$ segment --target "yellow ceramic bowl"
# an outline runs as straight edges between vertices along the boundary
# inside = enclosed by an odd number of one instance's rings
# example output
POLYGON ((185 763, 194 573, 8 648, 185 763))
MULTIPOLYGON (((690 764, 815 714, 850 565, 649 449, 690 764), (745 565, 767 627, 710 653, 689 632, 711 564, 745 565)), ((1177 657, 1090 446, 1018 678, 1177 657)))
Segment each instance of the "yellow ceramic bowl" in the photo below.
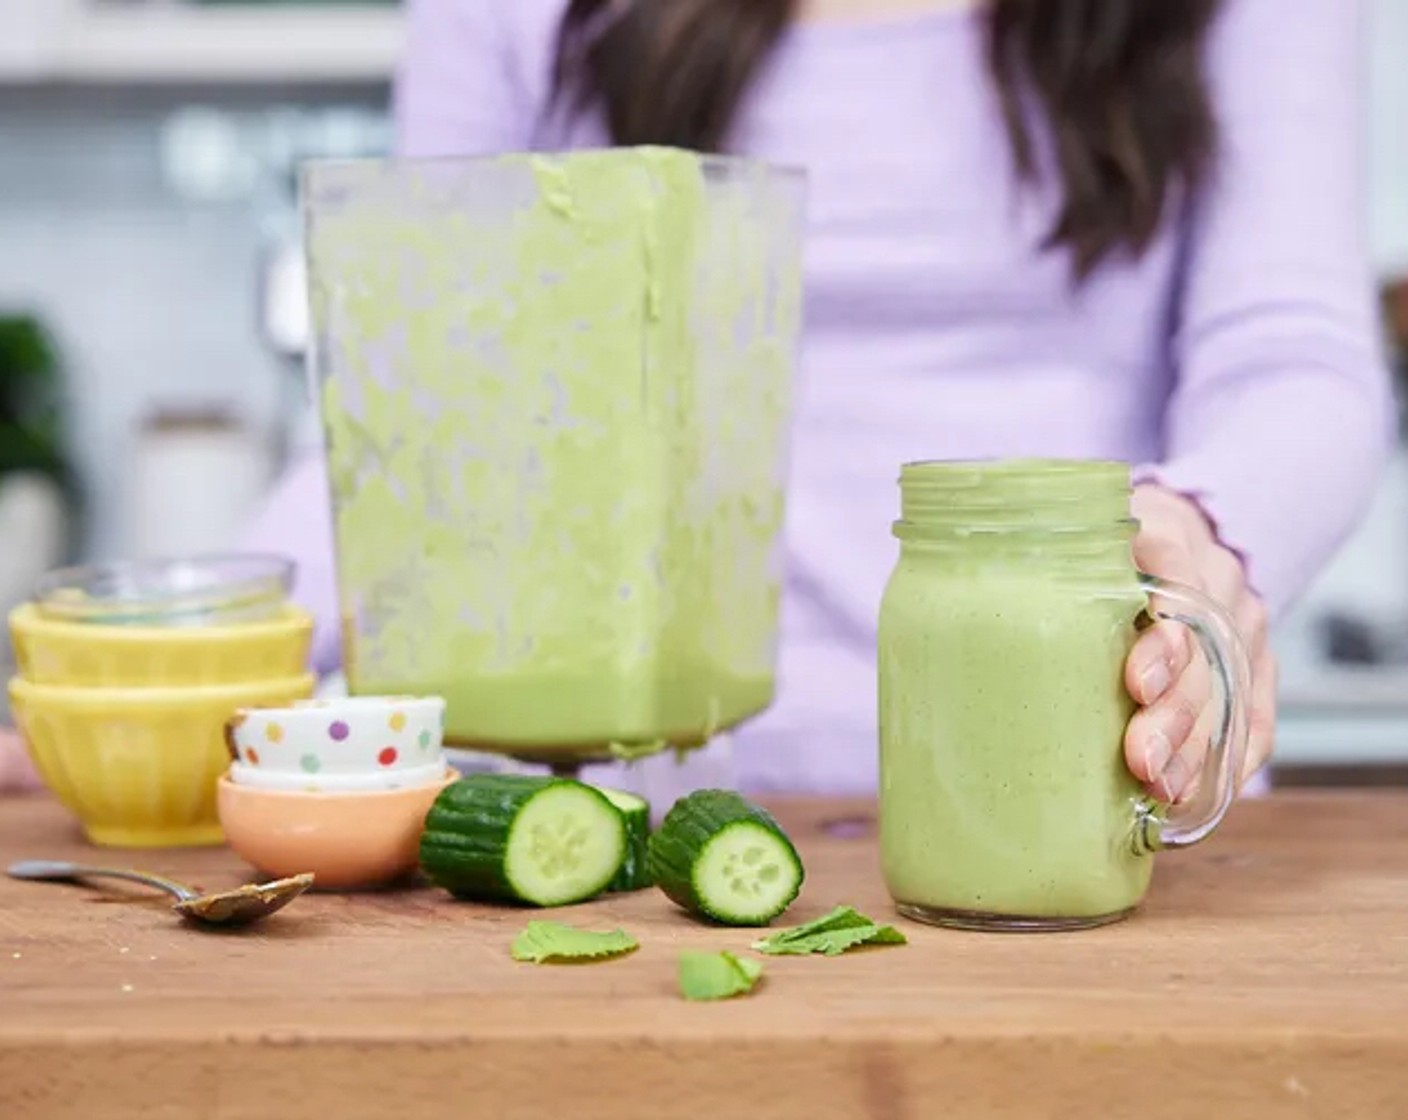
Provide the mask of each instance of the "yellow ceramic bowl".
POLYGON ((223 843, 216 805, 216 784, 230 763, 223 726, 237 708, 258 704, 283 704, 312 695, 315 676, 305 675, 245 684, 175 689, 86 689, 38 685, 16 678, 9 683, 11 709, 41 776, 60 801, 78 817, 88 838, 95 844, 124 847, 163 847, 223 843))
POLYGON ((425 818, 438 794, 459 776, 449 767, 441 779, 428 785, 388 791, 358 792, 302 792, 264 789, 238 784, 223 776, 218 782, 219 817, 232 849, 264 875, 280 878, 311 871, 315 876, 314 889, 347 890, 370 888, 393 882, 416 870, 425 818))
POLYGON ((305 611, 289 606, 277 620, 205 627, 160 627, 103 625, 68 622, 45 617, 35 606, 26 603, 10 613, 9 625, 20 677, 37 684, 104 688, 220 685, 297 677, 305 672, 314 622, 305 611))

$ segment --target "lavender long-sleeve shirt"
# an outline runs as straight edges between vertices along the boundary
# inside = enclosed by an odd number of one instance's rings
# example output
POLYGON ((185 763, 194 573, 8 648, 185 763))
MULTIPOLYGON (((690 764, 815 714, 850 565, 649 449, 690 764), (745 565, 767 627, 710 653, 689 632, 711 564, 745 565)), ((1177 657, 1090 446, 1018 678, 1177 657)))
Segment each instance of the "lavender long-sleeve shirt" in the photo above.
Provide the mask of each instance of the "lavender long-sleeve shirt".
MULTIPOLYGON (((896 552, 887 527, 897 508, 896 469, 904 459, 1028 455, 1115 457, 1202 504, 1225 543, 1245 557, 1254 586, 1277 612, 1304 588, 1365 507, 1390 443, 1390 391, 1378 344, 1365 241, 1362 130, 1361 4, 1352 0, 1229 0, 1211 41, 1210 70, 1224 147, 1216 184, 1196 205, 1170 213, 1164 233, 1141 261, 1112 261, 1084 288, 1072 290, 1064 256, 1039 250, 1057 201, 1053 191, 1019 187, 985 70, 978 17, 953 11, 851 24, 804 24, 793 29, 748 99, 732 147, 743 153, 804 167, 811 173, 806 329, 794 442, 778 703, 734 740, 737 779, 746 787, 840 791, 870 788, 875 777, 874 646, 877 605, 896 552)), ((603 145, 607 139, 597 119, 541 131, 553 41, 566 0, 409 0, 410 39, 395 96, 400 151, 419 156, 603 145)), ((338 659, 332 557, 322 466, 311 460, 289 472, 250 542, 294 554, 302 567, 297 596, 318 615, 317 660, 326 669, 338 659)))

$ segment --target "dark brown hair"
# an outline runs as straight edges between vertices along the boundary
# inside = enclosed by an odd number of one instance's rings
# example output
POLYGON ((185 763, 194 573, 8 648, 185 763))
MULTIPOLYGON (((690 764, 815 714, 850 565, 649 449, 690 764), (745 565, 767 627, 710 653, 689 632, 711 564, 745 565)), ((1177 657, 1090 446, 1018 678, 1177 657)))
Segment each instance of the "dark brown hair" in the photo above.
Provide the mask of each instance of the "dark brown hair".
MULTIPOLYGON (((1053 167, 1064 193, 1048 244, 1071 250, 1077 275, 1085 277, 1107 256, 1121 248, 1140 255, 1157 233, 1173 192, 1195 193, 1210 173, 1217 129, 1204 70, 1203 43, 1221 0, 988 0, 985 18, 988 62, 1019 172, 1027 181, 1037 177, 1039 162, 1032 113, 1045 116, 1053 167)), ((594 106, 603 112, 614 144, 657 144, 709 152, 722 151, 747 90, 801 7, 797 0, 571 0, 557 45, 556 94, 575 111, 594 106)))

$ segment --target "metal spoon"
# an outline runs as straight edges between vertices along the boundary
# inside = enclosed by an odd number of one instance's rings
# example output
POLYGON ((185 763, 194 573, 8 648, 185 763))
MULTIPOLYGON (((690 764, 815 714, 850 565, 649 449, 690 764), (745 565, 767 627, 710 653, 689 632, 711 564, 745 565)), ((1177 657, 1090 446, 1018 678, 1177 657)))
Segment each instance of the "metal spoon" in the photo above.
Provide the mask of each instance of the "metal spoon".
POLYGON ((30 860, 12 864, 7 870, 8 875, 16 879, 36 881, 75 881, 90 878, 113 878, 152 886, 177 898, 173 908, 180 915, 195 922, 211 925, 245 925, 266 917, 283 907, 310 887, 315 875, 308 873, 263 884, 248 884, 230 891, 203 894, 185 885, 157 875, 132 870, 92 867, 64 861, 30 860))

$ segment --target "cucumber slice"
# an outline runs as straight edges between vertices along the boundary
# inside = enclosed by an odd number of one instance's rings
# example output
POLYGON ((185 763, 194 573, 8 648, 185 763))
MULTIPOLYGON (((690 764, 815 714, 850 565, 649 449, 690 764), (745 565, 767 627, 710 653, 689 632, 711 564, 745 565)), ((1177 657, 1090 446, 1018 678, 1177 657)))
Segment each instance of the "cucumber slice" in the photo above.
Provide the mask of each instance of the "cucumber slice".
POLYGON ((647 871, 666 895, 683 908, 722 924, 733 926, 762 926, 784 912, 798 895, 804 878, 804 867, 789 838, 770 814, 732 791, 704 790, 690 794, 674 805, 648 843, 647 871))
POLYGON ((621 812, 625 824, 627 837, 626 853, 620 868, 608 888, 610 892, 628 892, 643 889, 653 885, 646 866, 648 842, 650 833, 650 808, 648 802, 636 795, 615 789, 600 788, 600 792, 621 812))
POLYGON ((520 775, 478 774, 461 779, 442 791, 429 811, 420 845, 420 864, 430 880, 461 899, 517 901, 543 907, 565 905, 585 900, 603 892, 621 867, 626 854, 627 836, 623 815, 598 790, 573 780, 520 775))

